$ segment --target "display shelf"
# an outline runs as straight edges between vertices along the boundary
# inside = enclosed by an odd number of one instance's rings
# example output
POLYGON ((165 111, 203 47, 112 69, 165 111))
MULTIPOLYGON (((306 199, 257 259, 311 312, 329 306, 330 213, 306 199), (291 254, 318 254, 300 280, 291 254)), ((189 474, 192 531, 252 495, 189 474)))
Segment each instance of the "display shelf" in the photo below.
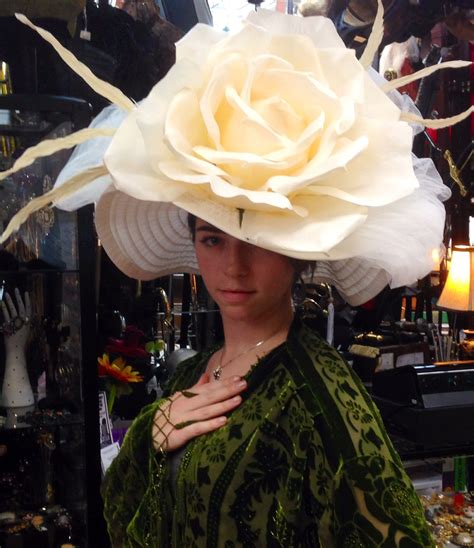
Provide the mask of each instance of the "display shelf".
POLYGON ((0 278, 9 277, 9 276, 18 275, 26 276, 38 274, 44 275, 63 274, 79 274, 79 269, 63 269, 63 270, 55 268, 47 269, 25 269, 21 268, 16 270, 0 270, 0 278))
MULTIPOLYGON (((99 489, 101 478, 97 386, 96 320, 94 291, 96 270, 89 253, 97 244, 93 227, 92 208, 85 207, 78 214, 45 208, 36 213, 0 249, 0 299, 8 292, 17 310, 11 316, 21 316, 18 331, 0 333, 0 419, 6 414, 5 424, 0 429, 0 546, 55 548, 66 543, 83 548, 107 545, 99 489), (16 365, 15 358, 27 373, 22 376, 20 385, 6 381, 16 365), (15 337, 25 326, 26 332, 17 358, 9 337, 15 337), (19 314, 17 287, 25 305, 28 293, 32 311, 19 314), (27 406, 19 405, 14 398, 25 389, 33 395, 27 406)), ((71 152, 67 151, 34 161, 32 165, 0 182, 0 223, 4 227, 13 214, 32 198, 49 190, 71 152)), ((54 129, 48 138, 63 136, 86 125, 90 119, 89 105, 83 101, 56 97, 12 97, 0 99, 0 108, 38 109, 34 116, 53 123, 54 129)), ((13 140, 16 158, 21 148, 33 144, 30 139, 12 138, 13 133, 7 137, 13 140)), ((44 135, 36 133, 38 141, 44 135)))

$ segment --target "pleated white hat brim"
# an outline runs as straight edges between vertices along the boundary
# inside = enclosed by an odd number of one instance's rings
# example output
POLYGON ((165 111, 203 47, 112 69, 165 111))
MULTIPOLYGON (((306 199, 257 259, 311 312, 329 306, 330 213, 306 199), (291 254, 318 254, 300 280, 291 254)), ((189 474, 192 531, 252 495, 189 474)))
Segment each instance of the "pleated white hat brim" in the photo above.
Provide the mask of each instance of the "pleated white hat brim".
MULTIPOLYGON (((146 281, 178 272, 200 273, 187 220, 189 212, 171 203, 143 201, 135 199, 119 191, 112 191, 104 193, 96 206, 95 221, 98 234, 105 251, 120 270, 130 277, 146 281)), ((333 284, 347 301, 354 305, 362 304, 381 291, 390 282, 387 273, 375 267, 370 266, 365 259, 351 258, 346 260, 332 261, 317 261, 313 280, 333 284)), ((219 226, 219 220, 207 211, 199 212, 195 210, 198 216, 202 215, 209 222, 219 226)), ((228 220, 222 222, 229 226, 228 220)), ((219 212, 222 218, 222 208, 219 212)))

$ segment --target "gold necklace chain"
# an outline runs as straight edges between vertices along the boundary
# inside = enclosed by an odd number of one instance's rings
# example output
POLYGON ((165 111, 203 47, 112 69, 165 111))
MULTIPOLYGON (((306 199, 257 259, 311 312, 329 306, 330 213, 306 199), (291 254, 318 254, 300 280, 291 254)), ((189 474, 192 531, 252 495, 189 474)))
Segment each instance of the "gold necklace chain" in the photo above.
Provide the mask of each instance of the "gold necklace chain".
POLYGON ((265 339, 260 340, 258 342, 232 358, 222 365, 222 361, 224 353, 224 347, 222 350, 218 366, 212 370, 212 374, 215 380, 219 380, 222 374, 222 370, 229 364, 246 354, 252 350, 257 348, 267 342, 277 334, 281 330, 281 327, 271 335, 265 339))

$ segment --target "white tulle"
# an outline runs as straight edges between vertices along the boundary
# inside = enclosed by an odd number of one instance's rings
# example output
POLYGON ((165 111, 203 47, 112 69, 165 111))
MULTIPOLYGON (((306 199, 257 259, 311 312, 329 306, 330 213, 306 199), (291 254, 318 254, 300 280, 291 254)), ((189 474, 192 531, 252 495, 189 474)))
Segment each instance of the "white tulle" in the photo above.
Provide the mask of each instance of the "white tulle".
MULTIPOLYGON (((381 269, 386 272, 387 283, 393 288, 412 284, 428 274, 434 267, 432 252, 439 249, 439 245, 442 240, 445 215, 445 209, 441 201, 449 198, 451 192, 443 183, 431 159, 419 159, 413 156, 415 172, 420 185, 411 195, 387 206, 378 208, 371 208, 366 222, 354 232, 346 238, 342 245, 351 250, 352 258, 365 264, 367 268, 381 269)), ((345 293, 344 288, 340 287, 341 292, 345 293)))
MULTIPOLYGON (((69 160, 61 171, 55 183, 55 187, 60 187, 71 178, 86 169, 103 165, 103 157, 106 150, 110 143, 111 138, 94 138, 76 147, 69 160)), ((107 175, 97 179, 73 195, 58 202, 56 206, 61 209, 69 211, 73 211, 85 205, 97 202, 105 190, 112 184, 111 176, 107 175)), ((110 105, 102 110, 94 119, 89 126, 95 128, 107 128, 116 129, 121 123, 128 113, 122 109, 114 105, 110 105)))

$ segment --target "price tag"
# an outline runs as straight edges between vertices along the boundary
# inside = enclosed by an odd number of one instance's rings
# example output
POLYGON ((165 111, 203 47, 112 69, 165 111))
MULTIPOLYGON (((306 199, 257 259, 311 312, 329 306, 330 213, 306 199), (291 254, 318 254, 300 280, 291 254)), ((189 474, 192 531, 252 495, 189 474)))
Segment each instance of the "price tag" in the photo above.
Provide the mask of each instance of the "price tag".
POLYGON ((91 39, 91 34, 89 31, 85 30, 81 30, 80 33, 80 38, 85 40, 90 41, 91 39))

